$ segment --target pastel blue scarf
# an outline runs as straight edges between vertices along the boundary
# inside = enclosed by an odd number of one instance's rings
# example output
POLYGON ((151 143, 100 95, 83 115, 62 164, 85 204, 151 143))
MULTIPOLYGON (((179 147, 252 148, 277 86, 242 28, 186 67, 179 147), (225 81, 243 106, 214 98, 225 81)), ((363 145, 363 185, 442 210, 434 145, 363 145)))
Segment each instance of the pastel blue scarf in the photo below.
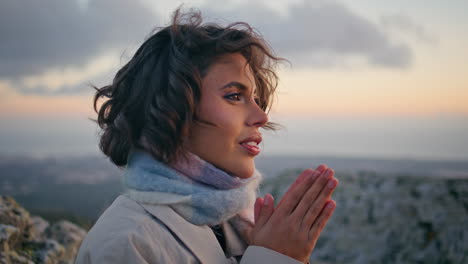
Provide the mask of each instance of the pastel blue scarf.
POLYGON ((129 155, 127 166, 124 173, 124 183, 128 189, 125 195, 133 200, 144 203, 168 205, 188 221, 197 225, 216 225, 233 217, 237 216, 253 225, 253 205, 255 201, 258 187, 262 177, 256 169, 250 178, 243 179, 230 175, 190 152, 188 163, 180 162, 171 167, 155 159, 148 153, 142 150, 133 150, 129 155))

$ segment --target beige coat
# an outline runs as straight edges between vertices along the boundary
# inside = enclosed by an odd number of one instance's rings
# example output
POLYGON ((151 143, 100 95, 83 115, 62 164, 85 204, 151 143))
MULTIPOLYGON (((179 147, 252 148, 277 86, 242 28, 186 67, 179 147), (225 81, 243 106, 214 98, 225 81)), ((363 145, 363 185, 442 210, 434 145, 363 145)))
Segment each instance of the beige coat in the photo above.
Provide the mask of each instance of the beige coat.
POLYGON ((121 194, 102 215, 88 233, 82 243, 77 256, 75 264, 138 263, 165 263, 169 264, 188 263, 237 263, 235 256, 243 256, 240 263, 245 264, 276 263, 297 264, 301 262, 277 252, 263 247, 255 246, 247 246, 243 240, 239 237, 231 225, 225 222, 222 226, 226 240, 226 256, 212 230, 207 226, 199 226, 191 224, 174 211, 169 206, 143 204, 138 203, 121 194))

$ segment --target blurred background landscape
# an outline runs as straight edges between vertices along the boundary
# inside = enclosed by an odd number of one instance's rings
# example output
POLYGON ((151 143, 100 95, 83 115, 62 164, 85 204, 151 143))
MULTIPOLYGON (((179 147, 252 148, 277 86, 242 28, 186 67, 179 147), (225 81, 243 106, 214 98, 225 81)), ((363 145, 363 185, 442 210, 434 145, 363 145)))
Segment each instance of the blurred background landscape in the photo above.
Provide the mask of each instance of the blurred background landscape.
POLYGON ((90 120, 96 117, 92 107, 93 90, 89 84, 101 86, 109 83, 118 69, 127 62, 153 28, 167 24, 174 9, 181 4, 201 10, 206 20, 224 24, 235 21, 246 21, 261 32, 278 55, 291 61, 278 69, 280 80, 277 98, 269 118, 285 127, 276 133, 263 131, 262 154, 257 159, 257 166, 267 178, 261 192, 273 192, 277 200, 302 169, 325 163, 336 170, 340 184, 336 194, 337 210, 317 246, 314 260, 326 263, 466 263, 468 259, 468 48, 468 2, 463 0, 444 1, 298 0, 290 1, 234 0, 221 4, 208 0, 188 1, 60 0, 24 1, 5 0, 0 3, 0 164, 0 195, 10 195, 30 212, 51 222, 66 219, 87 230, 122 190, 121 171, 110 163, 98 150, 98 127, 90 120))

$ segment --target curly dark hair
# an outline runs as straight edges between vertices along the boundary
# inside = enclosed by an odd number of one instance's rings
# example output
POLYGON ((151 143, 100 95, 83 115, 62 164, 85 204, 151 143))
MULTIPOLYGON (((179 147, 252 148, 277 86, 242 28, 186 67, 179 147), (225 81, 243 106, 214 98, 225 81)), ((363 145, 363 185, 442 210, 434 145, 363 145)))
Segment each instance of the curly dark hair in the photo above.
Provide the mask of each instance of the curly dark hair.
MULTIPOLYGON (((155 29, 139 48, 129 62, 118 71, 111 84, 99 88, 93 86, 96 91, 94 98, 94 109, 98 116, 96 121, 101 128, 99 148, 115 164, 120 167, 127 165, 127 156, 132 148, 140 148, 146 150, 155 158, 168 164, 173 164, 180 156, 185 157, 186 152, 183 148, 183 139, 188 135, 191 124, 199 121, 195 115, 201 95, 201 80, 207 73, 210 67, 222 54, 241 53, 249 64, 255 77, 259 100, 258 105, 268 114, 273 102, 273 98, 278 82, 278 78, 274 70, 278 62, 283 59, 274 56, 272 50, 259 34, 248 23, 236 22, 224 27, 213 23, 203 24, 200 12, 191 10, 184 14, 179 7, 173 14, 171 25, 155 29), (108 98, 98 109, 97 102, 102 97, 108 98)), ((276 131, 280 125, 268 121, 262 128, 276 131)))

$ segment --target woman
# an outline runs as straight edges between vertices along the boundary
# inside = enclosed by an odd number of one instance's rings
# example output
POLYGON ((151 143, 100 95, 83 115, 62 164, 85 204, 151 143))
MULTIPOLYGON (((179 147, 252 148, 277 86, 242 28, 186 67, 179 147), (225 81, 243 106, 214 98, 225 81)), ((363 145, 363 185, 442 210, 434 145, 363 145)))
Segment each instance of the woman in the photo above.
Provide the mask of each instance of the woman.
POLYGON ((316 170, 308 169, 301 173, 276 207, 272 195, 256 198, 256 192, 262 176, 255 168, 254 157, 259 154, 261 138, 260 128, 275 129, 275 124, 268 121, 267 111, 271 105, 277 82, 274 66, 279 59, 274 56, 264 41, 246 23, 238 23, 223 27, 212 24, 201 24, 200 13, 182 14, 179 9, 174 13, 172 25, 161 29, 146 40, 133 57, 116 75, 111 85, 98 89, 93 102, 102 130, 100 148, 117 166, 124 167, 124 182, 128 192, 117 198, 101 216, 83 241, 75 263, 306 263, 325 224, 333 212, 335 204, 330 197, 338 181, 333 177, 334 171, 321 164, 316 170), (100 96, 109 98, 97 111, 96 105, 100 96))

